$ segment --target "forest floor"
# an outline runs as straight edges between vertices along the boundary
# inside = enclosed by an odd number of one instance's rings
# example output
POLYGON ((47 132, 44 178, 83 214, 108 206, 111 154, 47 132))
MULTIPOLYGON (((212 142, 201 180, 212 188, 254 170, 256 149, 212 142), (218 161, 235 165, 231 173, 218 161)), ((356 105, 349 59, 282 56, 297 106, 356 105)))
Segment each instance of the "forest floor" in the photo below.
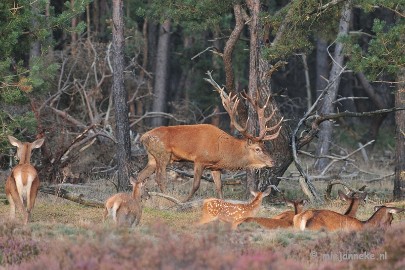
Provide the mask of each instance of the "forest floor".
MULTIPOLYGON (((87 207, 55 196, 39 193, 30 224, 26 226, 8 220, 9 205, 0 202, 0 268, 14 269, 264 269, 344 269, 351 268, 386 269, 403 269, 405 262, 405 213, 395 215, 393 225, 385 230, 379 228, 369 229, 358 232, 343 231, 333 232, 316 232, 287 229, 266 230, 253 223, 242 223, 236 231, 231 231, 226 224, 215 222, 201 226, 195 226, 201 215, 200 207, 180 213, 174 209, 174 204, 163 198, 153 196, 145 202, 141 222, 137 228, 116 228, 111 221, 102 222, 102 208, 87 207)), ((371 182, 366 179, 344 182, 356 189, 367 183, 368 201, 359 208, 357 218, 365 220, 372 215, 374 206, 391 202, 393 182, 389 179, 371 182)), ((73 192, 80 192, 87 198, 103 201, 115 192, 113 182, 102 179, 92 179, 81 185, 67 185, 63 187, 73 192)), ((284 204, 281 196, 277 196, 264 201, 258 216, 271 217, 283 211, 291 209, 284 204)), ((169 174, 173 179, 169 184, 168 194, 180 199, 185 197, 191 186, 191 180, 180 179, 169 174)), ((289 199, 304 198, 297 180, 282 180, 279 187, 289 199)), ((334 187, 332 195, 333 199, 321 205, 309 205, 305 208, 325 208, 343 212, 347 204, 337 199, 336 193, 341 187, 334 187)), ((245 192, 243 185, 230 185, 224 187, 225 198, 243 200, 245 192)), ((194 199, 199 199, 215 196, 212 183, 203 182, 194 199)), ((320 193, 324 193, 326 186, 325 181, 316 181, 315 185, 320 193)), ((146 183, 148 189, 156 190, 155 182, 151 180, 146 183)), ((405 209, 405 201, 390 204, 405 209)))

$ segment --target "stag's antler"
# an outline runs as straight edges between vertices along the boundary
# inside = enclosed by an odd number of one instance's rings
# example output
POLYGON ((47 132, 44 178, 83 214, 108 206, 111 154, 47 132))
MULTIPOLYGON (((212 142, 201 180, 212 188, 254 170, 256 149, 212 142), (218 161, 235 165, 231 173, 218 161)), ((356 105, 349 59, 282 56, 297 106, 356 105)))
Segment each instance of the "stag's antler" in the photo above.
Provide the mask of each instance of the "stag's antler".
POLYGON ((266 117, 265 114, 266 109, 269 103, 271 96, 272 95, 268 95, 265 105, 263 107, 259 107, 257 99, 253 100, 246 92, 241 93, 245 99, 252 105, 258 116, 259 126, 260 129, 259 136, 254 139, 257 141, 261 141, 272 140, 278 137, 281 129, 281 124, 283 120, 283 116, 277 124, 271 127, 267 127, 267 122, 271 120, 274 116, 276 111, 272 105, 271 111, 272 111, 270 115, 266 117), (278 128, 277 132, 276 132, 272 134, 268 134, 268 132, 272 132, 278 128))
POLYGON ((274 126, 270 127, 267 127, 267 122, 273 118, 276 111, 272 105, 272 111, 270 115, 266 117, 265 112, 271 97, 271 94, 267 97, 265 105, 261 108, 258 104, 257 98, 254 100, 244 92, 243 97, 252 105, 258 116, 259 126, 260 129, 259 136, 257 137, 247 132, 247 125, 249 118, 247 120, 245 126, 240 125, 236 119, 238 114, 237 110, 240 100, 240 98, 235 94, 230 93, 229 95, 225 92, 223 87, 221 88, 215 81, 212 77, 210 72, 208 70, 207 74, 210 78, 205 78, 215 89, 220 95, 222 103, 225 109, 230 117, 232 127, 233 126, 245 137, 253 141, 261 141, 272 140, 278 137, 281 129, 281 125, 283 118, 274 126), (278 129, 276 133, 270 134, 267 132, 272 132, 277 129, 278 129))

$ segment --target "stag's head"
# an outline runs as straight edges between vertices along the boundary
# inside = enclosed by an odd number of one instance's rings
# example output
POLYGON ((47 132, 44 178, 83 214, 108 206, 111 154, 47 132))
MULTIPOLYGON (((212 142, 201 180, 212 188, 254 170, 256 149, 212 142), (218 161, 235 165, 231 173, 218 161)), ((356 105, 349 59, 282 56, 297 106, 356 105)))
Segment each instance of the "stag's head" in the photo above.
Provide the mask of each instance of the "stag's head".
POLYGON ((254 169, 256 168, 271 167, 275 166, 275 162, 268 151, 267 150, 265 145, 264 142, 260 141, 256 142, 248 141, 247 146, 248 150, 249 148, 250 158, 248 159, 256 161, 249 166, 254 169))
POLYGON ((249 167, 256 168, 271 167, 275 166, 275 162, 266 148, 265 143, 264 142, 276 139, 279 135, 283 118, 282 118, 274 125, 268 128, 267 124, 275 115, 276 109, 272 108, 268 111, 272 111, 266 115, 266 111, 271 97, 269 95, 263 107, 259 106, 257 98, 254 100, 245 93, 243 96, 254 108, 258 116, 259 132, 258 136, 253 135, 247 131, 247 127, 248 119, 245 126, 240 125, 237 120, 237 110, 240 100, 240 99, 237 95, 227 94, 221 89, 219 89, 223 106, 230 116, 231 124, 233 126, 246 138, 251 158, 251 159, 256 161, 249 167))

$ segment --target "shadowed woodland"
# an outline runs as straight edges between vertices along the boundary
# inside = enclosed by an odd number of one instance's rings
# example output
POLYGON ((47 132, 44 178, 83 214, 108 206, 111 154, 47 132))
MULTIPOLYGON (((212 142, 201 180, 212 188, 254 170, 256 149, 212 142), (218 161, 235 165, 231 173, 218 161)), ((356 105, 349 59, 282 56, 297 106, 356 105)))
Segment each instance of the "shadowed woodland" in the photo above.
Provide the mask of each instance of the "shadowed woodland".
POLYGON ((317 1, 246 1, 130 0, 46 0, 42 1, 8 0, 0 3, 0 122, 0 248, 0 266, 32 269, 53 264, 55 269, 142 268, 176 268, 253 269, 290 267, 294 269, 331 268, 401 268, 403 239, 393 237, 404 231, 405 153, 405 58, 404 53, 405 11, 401 1, 345 0, 317 1), (389 254, 377 263, 370 260, 334 260, 319 255, 320 254, 358 253, 389 254), (20 177, 24 177, 29 165, 33 192, 21 196, 20 177), (16 220, 10 219, 9 210, 17 208, 16 220), (343 189, 346 196, 346 204, 337 199, 343 189), (38 197, 34 196, 37 179, 40 183, 38 197), (67 249, 73 254, 68 261, 64 255, 67 249), (350 224, 336 228, 330 222, 350 224), (203 200, 211 197, 220 198, 209 203, 203 200), (224 222, 201 224, 216 219, 224 222), (157 254, 172 254, 165 259, 157 254), (126 194, 111 198, 120 191, 126 194), (35 142, 24 147, 22 142, 35 142), (102 208, 109 197, 104 214, 102 208))

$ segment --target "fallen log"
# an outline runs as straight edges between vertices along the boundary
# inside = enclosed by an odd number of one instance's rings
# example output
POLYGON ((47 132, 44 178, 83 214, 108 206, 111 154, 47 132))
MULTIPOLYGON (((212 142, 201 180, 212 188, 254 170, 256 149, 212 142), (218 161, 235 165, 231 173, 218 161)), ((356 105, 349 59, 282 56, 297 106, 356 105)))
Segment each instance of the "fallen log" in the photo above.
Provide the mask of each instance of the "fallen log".
POLYGON ((150 196, 156 196, 164 198, 174 203, 175 203, 176 212, 177 211, 186 211, 191 210, 197 208, 201 208, 203 204, 203 200, 197 200, 185 202, 182 202, 177 199, 173 197, 162 193, 154 192, 148 192, 150 196))
POLYGON ((83 205, 91 207, 102 208, 104 207, 104 203, 99 201, 84 198, 84 195, 82 194, 73 193, 61 188, 57 187, 40 187, 39 191, 43 193, 52 195, 66 199, 83 205))

